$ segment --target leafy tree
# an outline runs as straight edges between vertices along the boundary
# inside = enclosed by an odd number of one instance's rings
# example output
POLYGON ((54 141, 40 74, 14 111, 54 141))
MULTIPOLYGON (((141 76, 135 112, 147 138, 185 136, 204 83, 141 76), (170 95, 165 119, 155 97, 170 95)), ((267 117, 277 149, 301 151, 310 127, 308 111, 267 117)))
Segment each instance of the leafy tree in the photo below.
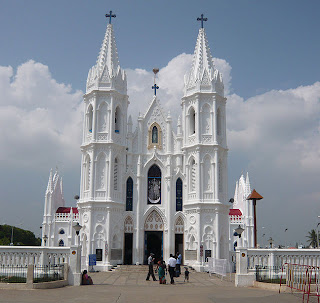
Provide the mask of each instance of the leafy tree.
POLYGON ((318 236, 320 235, 317 235, 317 231, 314 229, 307 233, 309 234, 306 237, 308 238, 307 243, 308 241, 309 246, 311 246, 315 248, 318 247, 318 236))
POLYGON ((12 228, 13 230, 13 245, 32 246, 37 246, 41 245, 41 239, 35 237, 34 233, 30 231, 8 225, 0 225, 0 245, 9 245, 11 242, 12 228))

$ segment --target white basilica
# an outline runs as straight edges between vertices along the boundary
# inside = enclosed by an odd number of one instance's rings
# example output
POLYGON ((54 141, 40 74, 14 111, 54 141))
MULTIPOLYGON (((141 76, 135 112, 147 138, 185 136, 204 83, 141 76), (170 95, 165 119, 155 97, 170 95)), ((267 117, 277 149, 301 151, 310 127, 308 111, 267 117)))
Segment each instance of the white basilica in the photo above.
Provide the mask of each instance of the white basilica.
POLYGON ((198 270, 202 270, 205 256, 228 259, 229 249, 229 200, 227 196, 227 158, 228 152, 226 138, 226 101, 222 76, 214 66, 204 28, 200 28, 196 43, 192 65, 184 80, 184 95, 181 101, 181 114, 176 127, 172 126, 170 114, 163 111, 155 94, 145 112, 139 115, 136 130, 132 126, 132 119, 128 112, 130 102, 127 93, 127 81, 125 72, 120 66, 112 24, 108 24, 96 65, 89 70, 84 103, 85 113, 83 126, 80 196, 76 209, 65 207, 58 174, 51 173, 47 190, 42 231, 42 237, 46 236, 49 246, 70 245, 73 235, 72 226, 73 222, 79 222, 82 227, 80 234, 82 253, 88 263, 88 254, 96 254, 98 270, 107 270, 116 264, 144 264, 149 253, 153 252, 157 259, 161 258, 168 259, 170 253, 180 252, 183 256, 183 263, 192 266, 198 270))

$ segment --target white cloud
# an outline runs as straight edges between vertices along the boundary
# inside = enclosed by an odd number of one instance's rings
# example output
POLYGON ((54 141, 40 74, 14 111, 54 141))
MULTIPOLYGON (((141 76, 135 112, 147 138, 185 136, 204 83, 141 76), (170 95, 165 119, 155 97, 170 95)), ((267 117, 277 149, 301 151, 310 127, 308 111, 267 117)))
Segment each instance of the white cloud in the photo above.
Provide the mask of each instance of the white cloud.
POLYGON ((81 109, 82 91, 72 92, 71 86, 58 83, 52 78, 47 66, 30 60, 18 67, 15 76, 11 67, 0 67, 0 126, 1 130, 0 139, 4 148, 0 148, 0 161, 2 166, 28 167, 36 169, 44 166, 47 170, 48 161, 52 160, 51 166, 62 160, 66 166, 74 165, 76 161, 80 159, 80 152, 79 147, 82 129, 81 120, 82 120, 81 109))

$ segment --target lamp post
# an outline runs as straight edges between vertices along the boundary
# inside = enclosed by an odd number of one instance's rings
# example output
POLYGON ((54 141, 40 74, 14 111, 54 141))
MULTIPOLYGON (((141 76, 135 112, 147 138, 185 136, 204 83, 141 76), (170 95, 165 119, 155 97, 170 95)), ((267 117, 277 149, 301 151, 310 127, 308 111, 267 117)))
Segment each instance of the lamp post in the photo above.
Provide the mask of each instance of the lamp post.
POLYGON ((244 230, 240 225, 235 229, 235 231, 237 234, 239 238, 239 248, 242 247, 242 239, 240 242, 241 235, 244 230))
POLYGON ((44 242, 44 246, 46 246, 46 244, 48 237, 49 236, 45 235, 43 237, 44 242))
POLYGON ((248 197, 247 200, 251 200, 253 201, 254 213, 254 248, 258 247, 257 246, 257 232, 256 215, 256 201, 259 200, 263 199, 263 198, 259 193, 258 194, 254 188, 252 192, 248 197))
POLYGON ((80 238, 79 233, 82 227, 79 223, 78 221, 74 226, 73 224, 73 227, 76 233, 77 237, 77 242, 79 242, 75 244, 80 245, 80 238))
POLYGON ((271 236, 268 241, 270 245, 270 248, 272 248, 273 240, 271 236))

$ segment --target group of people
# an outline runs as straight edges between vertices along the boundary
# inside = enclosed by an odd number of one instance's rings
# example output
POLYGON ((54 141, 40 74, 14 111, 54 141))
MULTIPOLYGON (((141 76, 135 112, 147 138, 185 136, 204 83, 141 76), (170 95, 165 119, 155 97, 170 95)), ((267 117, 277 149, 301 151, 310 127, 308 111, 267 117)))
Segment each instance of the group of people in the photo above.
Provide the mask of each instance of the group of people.
MULTIPOLYGON (((162 284, 166 284, 165 273, 169 271, 170 279, 170 284, 174 284, 174 277, 179 277, 181 273, 182 256, 178 251, 175 256, 172 254, 170 254, 170 258, 168 260, 168 265, 166 268, 166 264, 164 260, 162 260, 158 261, 157 265, 156 272, 158 272, 159 279, 159 283, 162 284)), ((153 268, 154 266, 155 258, 153 253, 150 253, 150 255, 148 258, 148 262, 149 270, 145 281, 149 281, 151 275, 154 281, 157 281, 155 277, 153 268)), ((187 267, 185 267, 185 277, 184 281, 190 282, 189 281, 189 272, 187 267)))

